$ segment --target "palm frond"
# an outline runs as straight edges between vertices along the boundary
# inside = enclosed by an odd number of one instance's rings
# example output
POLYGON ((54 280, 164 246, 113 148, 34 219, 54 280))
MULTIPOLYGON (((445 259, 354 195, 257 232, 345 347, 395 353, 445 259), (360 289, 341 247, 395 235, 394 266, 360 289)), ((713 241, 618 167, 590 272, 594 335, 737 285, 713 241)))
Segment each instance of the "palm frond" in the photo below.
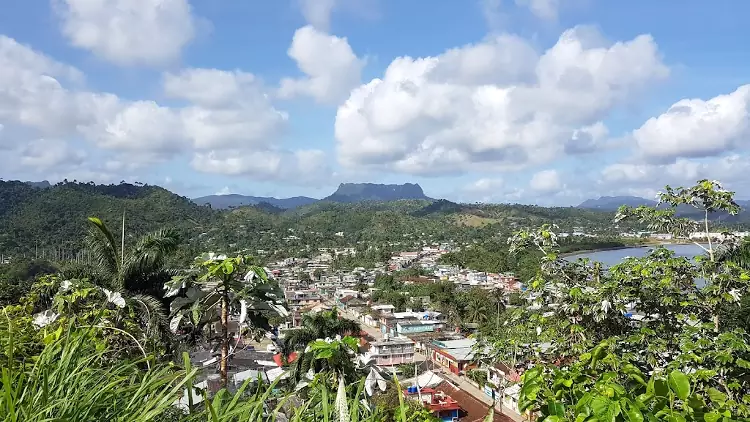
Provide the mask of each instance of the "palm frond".
POLYGON ((164 307, 160 301, 152 296, 139 294, 128 297, 127 301, 132 307, 140 311, 138 316, 144 327, 147 335, 152 336, 157 336, 162 338, 168 335, 169 331, 169 323, 167 314, 164 307))
POLYGON ((89 217, 88 221, 92 224, 86 240, 86 245, 92 255, 97 262, 102 272, 114 277, 119 272, 120 266, 120 260, 118 256, 117 244, 113 235, 101 219, 94 217, 89 217))

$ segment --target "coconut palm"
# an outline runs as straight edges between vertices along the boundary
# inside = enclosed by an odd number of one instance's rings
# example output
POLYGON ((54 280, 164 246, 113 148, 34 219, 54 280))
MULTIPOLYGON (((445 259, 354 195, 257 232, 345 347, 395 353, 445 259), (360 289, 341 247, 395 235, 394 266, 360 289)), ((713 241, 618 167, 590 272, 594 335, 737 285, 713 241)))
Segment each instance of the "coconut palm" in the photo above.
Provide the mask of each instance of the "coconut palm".
POLYGON ((302 319, 300 328, 288 331, 285 336, 283 347, 284 351, 288 352, 304 350, 308 344, 316 340, 356 334, 360 332, 360 325, 355 321, 338 317, 338 311, 334 308, 334 310, 315 313, 309 313, 304 315, 302 319))
POLYGON ((162 297, 163 285, 177 273, 166 267, 166 258, 177 250, 179 243, 178 234, 172 229, 162 229, 146 235, 139 239, 135 246, 129 250, 125 250, 120 246, 110 230, 100 218, 90 217, 91 226, 87 240, 87 246, 93 255, 97 264, 97 270, 108 282, 110 288, 131 294, 146 294, 158 298, 162 297))
POLYGON ((480 323, 486 321, 488 312, 489 311, 486 298, 476 297, 471 297, 466 307, 466 317, 469 322, 476 323, 480 323))
POLYGON ((176 271, 166 267, 166 258, 177 250, 179 243, 178 234, 172 229, 162 229, 143 236, 131 250, 125 250, 119 245, 112 233, 100 218, 90 217, 91 226, 87 240, 87 246, 96 262, 97 279, 103 281, 106 287, 121 295, 130 307, 138 312, 148 335, 163 337, 168 335, 167 311, 168 299, 163 298, 163 285, 175 275, 176 271))

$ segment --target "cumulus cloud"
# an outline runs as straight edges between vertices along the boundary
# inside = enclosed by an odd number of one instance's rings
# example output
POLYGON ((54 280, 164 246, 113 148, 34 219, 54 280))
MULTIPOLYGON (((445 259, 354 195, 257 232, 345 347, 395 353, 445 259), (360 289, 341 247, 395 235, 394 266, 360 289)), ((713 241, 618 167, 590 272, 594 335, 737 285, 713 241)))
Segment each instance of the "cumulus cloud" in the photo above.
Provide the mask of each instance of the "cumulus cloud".
POLYGON ((196 24, 188 0, 53 0, 62 22, 62 32, 73 46, 91 51, 98 56, 119 65, 159 65, 176 60, 187 43, 194 37, 196 24))
POLYGON ((194 154, 191 164, 194 169, 201 172, 221 174, 236 176, 240 175, 249 176, 257 180, 279 180, 302 185, 315 185, 329 180, 332 174, 331 170, 328 165, 325 153, 319 150, 303 150, 289 151, 268 149, 270 150, 250 150, 216 151, 201 152, 194 154))
POLYGON ((320 31, 311 25, 296 30, 288 55, 294 60, 301 71, 307 76, 299 79, 287 78, 282 79, 279 91, 280 98, 289 98, 300 95, 310 96, 322 103, 338 104, 346 98, 351 89, 358 85, 361 81, 361 74, 365 61, 357 57, 352 50, 346 38, 337 37, 320 31))
POLYGON ((587 27, 577 27, 563 33, 556 44, 540 56, 527 41, 512 35, 492 37, 480 43, 449 50, 439 56, 422 58, 402 57, 395 59, 387 68, 384 75, 353 90, 348 99, 337 111, 335 130, 339 162, 346 167, 369 166, 420 175, 474 170, 511 170, 547 162, 567 152, 580 152, 589 149, 598 137, 606 135, 599 121, 611 110, 630 101, 649 84, 667 76, 669 70, 662 62, 656 45, 650 36, 643 35, 626 42, 606 43, 596 31, 587 27))
POLYGON ((74 168, 80 165, 87 156, 83 151, 73 149, 64 140, 39 139, 24 143, 20 150, 20 164, 25 167, 37 172, 53 169, 66 168, 74 168))
POLYGON ((563 187, 559 175, 557 171, 553 169, 539 171, 533 175, 529 183, 530 188, 536 192, 545 193, 551 193, 559 190, 563 187))
POLYGON ((632 136, 639 151, 645 158, 655 161, 670 162, 679 157, 701 157, 714 156, 733 149, 750 146, 748 139, 750 135, 750 85, 743 85, 730 94, 716 96, 708 100, 694 99, 684 99, 675 103, 664 113, 647 121, 639 128, 632 132, 632 136))
MULTIPOLYGON (((274 109, 263 86, 251 73, 212 69, 187 69, 178 73, 164 75, 164 91, 169 98, 184 102, 177 106, 168 106, 149 100, 127 101, 113 94, 87 91, 79 86, 84 76, 76 69, 59 63, 32 49, 6 37, 0 37, 0 121, 7 125, 43 134, 45 139, 84 139, 102 153, 118 153, 117 159, 109 159, 95 167, 99 173, 131 174, 134 170, 180 156, 194 154, 207 160, 197 160, 201 170, 224 174, 242 174, 271 180, 275 175, 295 182, 292 173, 313 174, 318 170, 323 156, 305 151, 282 153, 278 138, 288 119, 287 113, 274 109), (222 168, 217 157, 242 156, 248 150, 256 151, 265 170, 242 169, 238 162, 229 161, 229 168, 222 168)), ((44 141, 31 142, 26 150, 14 150, 15 164, 30 168, 59 167, 64 162, 76 162, 80 157, 64 148, 65 142, 44 141)))

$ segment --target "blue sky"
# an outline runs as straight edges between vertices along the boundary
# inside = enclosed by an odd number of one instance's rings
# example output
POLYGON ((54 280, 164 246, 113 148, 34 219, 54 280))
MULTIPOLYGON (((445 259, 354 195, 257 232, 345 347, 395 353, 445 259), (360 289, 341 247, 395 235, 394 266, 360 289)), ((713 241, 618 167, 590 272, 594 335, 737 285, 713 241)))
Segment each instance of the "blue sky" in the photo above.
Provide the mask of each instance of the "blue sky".
POLYGON ((91 180, 102 183, 137 181, 160 185, 190 197, 222 192, 278 196, 327 196, 341 182, 420 183, 428 195, 462 201, 509 202, 570 205, 598 195, 652 195, 665 184, 687 184, 701 178, 719 179, 745 199, 750 196, 748 148, 750 144, 750 52, 745 45, 750 33, 744 20, 750 5, 740 1, 712 2, 689 0, 683 2, 567 0, 289 0, 267 1, 215 0, 59 0, 27 2, 0 1, 0 178, 28 180, 91 180))

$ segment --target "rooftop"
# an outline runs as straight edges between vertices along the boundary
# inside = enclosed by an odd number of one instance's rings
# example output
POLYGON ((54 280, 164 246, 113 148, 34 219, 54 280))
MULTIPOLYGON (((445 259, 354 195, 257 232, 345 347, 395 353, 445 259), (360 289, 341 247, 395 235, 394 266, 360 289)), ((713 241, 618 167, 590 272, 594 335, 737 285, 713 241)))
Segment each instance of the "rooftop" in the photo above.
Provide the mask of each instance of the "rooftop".
POLYGON ((408 338, 396 337, 394 338, 390 338, 376 341, 369 343, 373 346, 394 345, 399 345, 414 344, 414 342, 408 338))

